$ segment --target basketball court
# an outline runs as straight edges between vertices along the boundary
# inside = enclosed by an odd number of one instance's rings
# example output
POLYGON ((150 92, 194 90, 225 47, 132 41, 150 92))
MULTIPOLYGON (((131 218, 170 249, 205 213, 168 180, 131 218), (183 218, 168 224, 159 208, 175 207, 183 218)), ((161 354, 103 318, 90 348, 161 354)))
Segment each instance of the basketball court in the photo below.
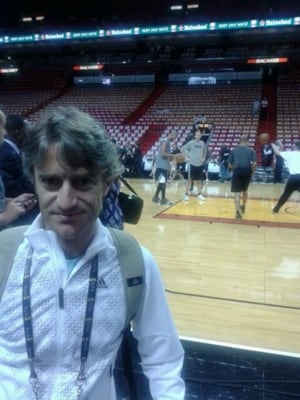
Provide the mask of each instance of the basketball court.
POLYGON ((236 219, 233 195, 230 191, 230 182, 224 183, 209 181, 204 184, 203 194, 207 200, 199 201, 195 195, 191 195, 188 201, 184 201, 185 183, 181 181, 170 181, 167 187, 167 197, 174 203, 168 207, 151 202, 156 188, 154 181, 142 179, 131 179, 130 183, 144 200, 144 208, 141 220, 137 225, 126 225, 125 229, 130 232, 151 251, 158 262, 168 295, 169 303, 181 336, 203 341, 211 341, 233 345, 259 348, 270 351, 300 354, 299 348, 300 326, 297 322, 300 317, 300 260, 298 246, 300 239, 300 194, 296 192, 277 214, 272 213, 272 208, 283 190, 284 184, 256 183, 252 182, 249 187, 249 197, 246 210, 242 219, 236 219), (200 316, 205 314, 205 323, 200 316))
POLYGON ((167 197, 174 202, 170 207, 152 203, 156 185, 150 180, 129 180, 145 203, 142 218, 137 225, 126 225, 125 229, 131 233, 152 252, 159 266, 164 283, 168 302, 179 334, 186 352, 186 361, 183 373, 187 384, 187 399, 249 399, 253 400, 293 398, 293 394, 300 393, 300 377, 299 373, 300 359, 299 341, 300 333, 300 258, 299 254, 300 230, 300 194, 296 192, 277 214, 272 214, 272 209, 285 185, 268 183, 250 183, 249 198, 246 211, 242 219, 235 219, 234 197, 230 190, 230 183, 206 182, 203 193, 206 201, 199 201, 195 195, 191 195, 188 201, 184 201, 185 183, 180 181, 169 181, 167 188, 167 197), (290 397, 270 397, 275 393, 281 392, 290 397))

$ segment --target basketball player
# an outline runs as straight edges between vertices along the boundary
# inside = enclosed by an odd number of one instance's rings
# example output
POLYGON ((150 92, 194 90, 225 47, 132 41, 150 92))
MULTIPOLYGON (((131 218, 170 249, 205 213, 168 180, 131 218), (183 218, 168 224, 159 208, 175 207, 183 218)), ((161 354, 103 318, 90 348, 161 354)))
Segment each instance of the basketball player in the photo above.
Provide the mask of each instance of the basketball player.
POLYGON ((289 176, 284 188, 283 192, 279 198, 276 205, 272 209, 273 213, 278 213, 280 209, 286 202, 294 191, 300 190, 300 139, 294 143, 294 151, 279 151, 279 147, 272 143, 272 147, 275 154, 281 156, 286 161, 288 168, 289 172, 289 176))
POLYGON ((256 166, 256 156, 254 150, 248 147, 248 141, 246 136, 242 135, 240 138, 240 142, 238 146, 232 150, 229 156, 228 161, 229 168, 233 171, 231 183, 231 192, 235 193, 235 198, 236 218, 240 219, 242 217, 241 213, 244 213, 246 208, 246 204, 248 197, 248 186, 249 186, 252 174, 255 170, 256 166), (240 200, 242 194, 242 205, 240 205, 240 200))

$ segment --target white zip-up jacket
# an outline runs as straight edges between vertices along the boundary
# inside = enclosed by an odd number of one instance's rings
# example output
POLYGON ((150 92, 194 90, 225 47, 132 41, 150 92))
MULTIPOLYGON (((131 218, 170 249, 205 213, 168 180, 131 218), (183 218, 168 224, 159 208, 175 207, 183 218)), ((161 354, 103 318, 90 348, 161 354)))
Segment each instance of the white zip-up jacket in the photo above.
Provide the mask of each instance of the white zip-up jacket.
MULTIPOLYGON (((29 380, 29 366, 27 358, 22 312, 22 286, 26 257, 31 245, 34 250, 31 271, 31 301, 36 370, 40 383, 38 394, 39 400, 77 400, 76 379, 79 373, 81 344, 91 259, 98 253, 99 257, 98 281, 89 355, 86 364, 86 380, 80 400, 116 400, 116 394, 112 372, 117 352, 121 342, 125 323, 126 307, 122 277, 116 247, 109 231, 98 220, 96 235, 83 256, 68 277, 64 254, 59 246, 54 233, 41 228, 41 217, 39 216, 25 233, 25 239, 19 247, 14 262, 0 305, 0 400, 35 400, 29 380), (64 308, 59 308, 58 293, 60 288, 64 291, 64 308)), ((151 254, 141 246, 145 264, 145 287, 143 300, 134 319, 134 334, 137 339, 144 373, 149 378, 151 394, 154 400, 184 400, 185 386, 180 376, 183 362, 184 353, 171 318, 158 268, 151 254)))

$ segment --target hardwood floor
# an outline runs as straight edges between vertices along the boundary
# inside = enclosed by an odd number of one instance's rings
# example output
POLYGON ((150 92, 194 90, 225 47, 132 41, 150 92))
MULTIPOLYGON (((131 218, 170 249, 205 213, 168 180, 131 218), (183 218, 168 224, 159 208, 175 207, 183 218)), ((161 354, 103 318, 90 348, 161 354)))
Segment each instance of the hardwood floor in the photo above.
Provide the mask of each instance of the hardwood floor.
POLYGON ((185 185, 178 181, 168 182, 167 197, 174 202, 172 206, 162 206, 151 202, 156 186, 150 179, 127 179, 145 201, 142 218, 137 225, 126 225, 124 229, 135 235, 141 243, 153 253, 159 265, 165 286, 168 300, 180 336, 194 340, 223 343, 245 348, 250 347, 272 352, 292 353, 296 356, 300 356, 300 258, 299 250, 300 236, 300 193, 295 193, 279 214, 272 214, 271 209, 282 190, 284 185, 251 183, 247 208, 242 220, 235 220, 234 202, 230 190, 230 184, 210 181, 205 184, 204 194, 207 201, 198 201, 196 196, 190 196, 188 203, 182 200, 185 189, 185 185))

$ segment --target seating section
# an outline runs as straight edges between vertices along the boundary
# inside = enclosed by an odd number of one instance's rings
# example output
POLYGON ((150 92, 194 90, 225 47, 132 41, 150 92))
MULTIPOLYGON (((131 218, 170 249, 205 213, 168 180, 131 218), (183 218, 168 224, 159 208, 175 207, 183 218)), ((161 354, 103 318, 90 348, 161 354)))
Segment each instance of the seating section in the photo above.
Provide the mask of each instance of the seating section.
MULTIPOLYGON (((88 112, 104 125, 110 136, 114 139, 121 145, 130 142, 136 142, 145 132, 149 126, 143 123, 131 126, 124 123, 124 120, 149 96, 152 90, 152 86, 145 86, 135 87, 129 86, 111 87, 92 87, 74 88, 69 91, 49 104, 46 108, 51 108, 60 105, 69 105, 78 107, 83 111, 88 112)), ((40 110, 31 116, 32 122, 45 110, 40 110)))
MULTIPOLYGON (((191 131, 194 119, 202 113, 206 115, 208 122, 213 124, 214 132, 210 145, 212 153, 217 153, 223 143, 233 146, 237 144, 238 137, 243 133, 249 136, 250 144, 254 145, 258 120, 258 116, 253 116, 251 110, 252 101, 256 97, 260 97, 261 89, 261 84, 231 85, 227 84, 214 86, 171 86, 166 88, 156 100, 140 117, 133 125, 124 124, 124 120, 138 108, 152 92, 153 86, 142 86, 96 87, 74 88, 51 103, 48 107, 52 107, 61 104, 67 104, 77 106, 81 109, 90 113, 104 124, 109 134, 121 145, 130 142, 143 141, 143 137, 153 133, 153 127, 159 127, 159 133, 166 134, 171 130, 177 130, 177 145, 181 146, 191 131)), ((159 140, 155 140, 153 144, 143 152, 148 156, 153 156, 157 149, 159 140)), ((32 120, 36 119, 40 111, 32 115, 32 120)))
POLYGON ((177 144, 181 146, 192 129, 193 122, 196 117, 204 113, 208 122, 213 124, 214 134, 210 143, 212 153, 217 153, 224 142, 233 147, 237 142, 237 138, 243 133, 249 135, 250 145, 254 144, 258 120, 251 112, 251 105, 254 97, 260 97, 261 89, 261 84, 251 84, 240 85, 228 84, 224 85, 182 86, 170 86, 161 91, 157 99, 139 113, 139 117, 132 125, 125 122, 134 111, 145 106, 145 102, 153 93, 152 85, 138 86, 115 86, 109 87, 103 86, 75 88, 63 91, 57 96, 58 88, 29 90, 11 91, 11 96, 0 94, 5 112, 14 112, 27 114, 31 111, 28 118, 32 123, 47 108, 63 104, 76 106, 92 115, 104 125, 111 137, 121 145, 129 142, 146 141, 148 148, 143 149, 143 153, 149 156, 153 156, 157 149, 159 141, 156 137, 174 130, 178 133, 177 144), (151 135, 153 135, 153 142, 151 147, 151 135), (21 105, 17 101, 22 98, 21 105))
MULTIPOLYGON (((210 149, 213 154, 217 155, 222 144, 226 143, 231 147, 236 146, 240 134, 246 134, 249 138, 250 145, 254 148, 259 116, 252 115, 252 103, 255 98, 261 98, 262 88, 262 83, 230 83, 214 85, 186 86, 169 86, 162 89, 152 102, 147 101, 155 91, 152 85, 139 85, 105 86, 74 88, 67 88, 64 79, 57 73, 49 73, 47 80, 44 74, 34 73, 35 79, 28 77, 15 79, 7 84, 2 83, 0 91, 0 102, 3 110, 6 114, 17 113, 27 116, 30 122, 34 122, 44 109, 58 105, 72 105, 90 113, 104 125, 110 136, 122 146, 128 143, 138 142, 143 145, 143 154, 147 157, 154 157, 159 145, 159 137, 173 130, 177 132, 177 146, 181 146, 191 131, 195 118, 202 114, 206 116, 208 123, 212 124, 213 132, 210 143, 210 149), (134 113, 139 116, 132 122, 127 122, 134 113)), ((291 148, 294 140, 299 137, 300 123, 300 76, 280 80, 277 87, 277 137, 282 140, 286 149, 291 148)))
POLYGON ((32 113, 39 109, 43 108, 61 94, 65 90, 66 86, 65 80, 60 71, 52 70, 46 72, 38 70, 31 70, 13 76, 8 79, 4 77, 1 77, 0 84, 0 100, 1 108, 5 114, 20 114, 27 117, 30 121, 32 113))
POLYGON ((300 125, 300 76, 297 76, 293 79, 289 78, 287 79, 283 79, 279 82, 277 90, 277 138, 283 141, 284 148, 288 150, 292 148, 293 143, 297 138, 299 141, 300 125))
POLYGON ((0 91, 0 100, 1 108, 5 114, 20 114, 26 116, 33 112, 36 109, 42 107, 56 95, 56 90, 42 90, 36 89, 38 90, 28 90, 22 91, 18 90, 16 91, 12 90, 8 91, 0 91))
MULTIPOLYGON (((240 85, 225 85, 185 86, 170 86, 165 91, 158 99, 140 119, 140 123, 148 124, 152 121, 160 122, 165 124, 165 135, 171 130, 176 130, 178 133, 177 140, 180 147, 190 132, 191 132, 194 119, 204 113, 208 122, 213 124, 214 133, 210 143, 210 150, 214 153, 218 153, 222 144, 226 142, 229 146, 233 146, 237 144, 238 138, 241 134, 247 134, 251 145, 254 146, 258 122, 258 116, 253 116, 251 111, 251 106, 255 96, 260 98, 261 92, 261 84, 248 84, 240 85)), ((157 150, 158 143, 157 141, 149 151, 151 155, 157 150)))

